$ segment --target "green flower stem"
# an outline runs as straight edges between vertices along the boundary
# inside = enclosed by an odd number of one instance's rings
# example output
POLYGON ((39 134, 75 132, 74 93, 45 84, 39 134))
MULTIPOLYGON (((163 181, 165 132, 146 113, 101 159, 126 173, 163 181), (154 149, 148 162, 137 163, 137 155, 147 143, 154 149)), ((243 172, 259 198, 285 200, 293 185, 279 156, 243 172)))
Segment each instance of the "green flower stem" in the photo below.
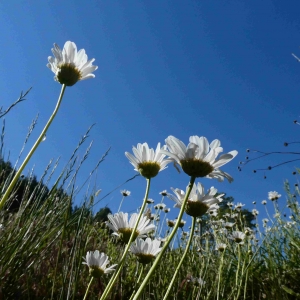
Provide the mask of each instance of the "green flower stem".
POLYGON ((126 196, 123 196, 120 204, 117 212, 119 213, 120 210, 125 197, 126 196))
POLYGON ((166 293, 163 299, 164 300, 166 300, 173 286, 178 273, 182 265, 184 260, 190 249, 190 246, 193 238, 195 227, 196 222, 196 218, 194 217, 192 217, 192 224, 189 239, 184 252, 180 261, 176 269, 172 279, 169 285, 166 293))
POLYGON ((135 286, 134 290, 129 300, 133 300, 131 299, 133 298, 136 291, 136 287, 139 283, 141 279, 142 275, 144 271, 144 265, 143 263, 141 269, 140 274, 136 283, 135 286))
POLYGON ((223 264, 224 258, 225 250, 224 250, 221 255, 221 260, 219 268, 218 280, 217 295, 217 300, 219 300, 220 290, 221 277, 223 264))
POLYGON ((133 300, 136 300, 140 298, 142 292, 146 286, 148 282, 162 258, 162 257, 166 251, 171 241, 175 235, 179 227, 179 225, 183 215, 187 201, 193 186, 196 178, 193 176, 191 176, 187 192, 180 210, 177 221, 171 233, 167 239, 160 253, 157 257, 152 266, 141 285, 134 297, 133 300))
POLYGON ((149 192, 151 179, 149 178, 150 179, 145 179, 147 180, 147 184, 145 196, 142 206, 140 210, 138 218, 136 223, 133 229, 129 240, 124 251, 121 259, 118 265, 116 270, 111 278, 102 295, 100 299, 101 300, 105 300, 108 295, 116 281, 121 270, 130 247, 134 237, 134 233, 135 233, 141 218, 143 214, 143 212, 146 206, 149 192))
MULTIPOLYGON (((240 268, 241 254, 241 245, 238 244, 237 246, 238 248, 238 263, 236 273, 236 280, 235 289, 236 291, 239 287, 238 283, 239 273, 240 268)), ((239 299, 235 297, 234 299, 239 299)))
POLYGON ((83 300, 86 300, 88 292, 90 288, 92 282, 94 278, 95 277, 91 277, 91 279, 89 283, 84 297, 83 300))
POLYGON ((62 87, 58 101, 55 108, 46 125, 40 135, 31 149, 27 156, 24 160, 7 189, 4 194, 0 202, 0 210, 2 209, 7 200, 11 193, 21 174, 33 154, 43 139, 56 114, 59 108, 62 101, 62 100, 66 86, 67 85, 62 85, 62 87))

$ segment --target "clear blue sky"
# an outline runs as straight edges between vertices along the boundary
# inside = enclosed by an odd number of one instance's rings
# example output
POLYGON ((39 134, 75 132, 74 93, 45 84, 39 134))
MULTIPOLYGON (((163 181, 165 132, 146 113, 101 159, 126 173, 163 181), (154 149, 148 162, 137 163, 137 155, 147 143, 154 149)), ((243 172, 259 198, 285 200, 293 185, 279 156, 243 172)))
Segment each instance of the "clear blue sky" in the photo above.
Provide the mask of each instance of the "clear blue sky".
MULTIPOLYGON (((18 97, 20 91, 33 87, 27 101, 20 104, 6 118, 5 152, 10 152, 12 163, 16 159, 32 119, 39 113, 39 122, 28 146, 32 144, 54 109, 61 86, 53 80, 53 73, 45 66, 54 42, 62 47, 68 39, 77 44, 78 49, 84 48, 90 58, 96 58, 96 78, 81 82, 67 89, 61 108, 47 135, 47 140, 41 145, 28 165, 27 171, 34 166, 39 178, 50 159, 61 156, 60 169, 67 162, 80 137, 92 123, 97 123, 89 137, 94 143, 89 159, 82 169, 78 181, 82 182, 104 152, 111 146, 111 152, 99 169, 96 184, 105 194, 135 174, 124 153, 140 142, 146 142, 153 148, 169 135, 173 135, 187 143, 190 135, 206 136, 210 140, 217 138, 221 140, 225 153, 235 149, 240 152, 236 159, 222 169, 235 177, 232 184, 206 179, 201 180, 206 189, 213 185, 252 209, 252 201, 260 202, 267 197, 267 192, 275 190, 283 194, 283 181, 288 177, 293 184, 297 180, 290 175, 298 163, 293 163, 267 173, 269 179, 263 180, 263 173, 252 174, 253 169, 278 163, 289 158, 274 156, 249 165, 241 172, 237 171, 238 162, 245 159, 247 147, 267 151, 297 149, 297 145, 285 149, 282 142, 298 140, 300 127, 293 124, 293 120, 299 118, 300 79, 300 65, 291 55, 292 51, 300 56, 300 1, 285 2, 280 0, 267 1, 117 1, 11 1, 0 1, 1 41, 0 72, 0 92, 1 106, 6 107, 18 97)), ((170 187, 185 189, 189 178, 185 173, 180 174, 171 166, 152 181, 151 198, 160 201, 159 192, 170 187)), ((138 178, 123 187, 131 191, 133 195, 124 200, 123 211, 130 211, 140 205, 144 194, 145 182, 144 178, 138 178)), ((119 190, 99 204, 98 208, 107 204, 113 211, 117 210, 121 197, 119 190)), ((174 205, 167 199, 168 206, 174 205)))

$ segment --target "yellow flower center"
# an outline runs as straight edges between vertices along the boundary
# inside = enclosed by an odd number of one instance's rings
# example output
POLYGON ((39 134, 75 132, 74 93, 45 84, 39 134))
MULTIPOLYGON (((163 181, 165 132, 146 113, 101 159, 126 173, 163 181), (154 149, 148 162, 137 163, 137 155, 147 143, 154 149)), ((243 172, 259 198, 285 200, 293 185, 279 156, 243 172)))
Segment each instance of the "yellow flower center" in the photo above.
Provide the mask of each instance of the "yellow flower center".
POLYGON ((59 66, 60 70, 57 72, 56 77, 57 81, 62 84, 64 84, 67 86, 72 86, 78 81, 81 79, 81 72, 77 69, 73 63, 64 63, 59 66))
POLYGON ((92 277, 96 278, 100 278, 104 273, 104 271, 100 268, 98 267, 100 266, 89 266, 89 273, 92 277))
POLYGON ((137 257, 137 259, 140 263, 144 264, 148 264, 152 262, 155 257, 156 256, 151 255, 153 254, 138 253, 134 255, 138 256, 137 257))
POLYGON ((185 210, 187 214, 193 217, 199 217, 205 214, 209 208, 210 207, 206 204, 202 202, 198 201, 194 201, 188 200, 186 206, 185 210))
POLYGON ((214 169, 209 163, 199 159, 191 158, 192 159, 188 159, 182 160, 180 161, 183 171, 190 176, 199 177, 204 177, 211 173, 214 169))
POLYGON ((138 164, 138 170, 142 176, 148 179, 152 178, 156 176, 160 170, 160 165, 156 162, 151 162, 147 161, 138 164))
MULTIPOLYGON (((118 231, 120 237, 122 241, 126 244, 129 242, 131 234, 133 229, 131 228, 120 228, 118 231)), ((137 231, 135 231, 134 236, 132 242, 136 240, 135 239, 139 236, 139 232, 137 231)))

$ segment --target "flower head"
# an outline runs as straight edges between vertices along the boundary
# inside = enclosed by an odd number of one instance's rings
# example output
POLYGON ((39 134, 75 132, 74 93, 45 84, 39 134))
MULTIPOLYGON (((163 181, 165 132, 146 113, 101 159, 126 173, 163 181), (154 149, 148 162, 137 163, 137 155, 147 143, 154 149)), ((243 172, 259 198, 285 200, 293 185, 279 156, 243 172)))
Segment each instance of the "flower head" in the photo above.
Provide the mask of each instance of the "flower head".
POLYGON ((244 206, 246 205, 239 202, 235 205, 235 208, 234 209, 238 211, 240 211, 243 206, 244 206))
POLYGON ((167 194, 167 190, 164 190, 158 194, 161 194, 163 196, 167 196, 168 192, 167 194))
POLYGON ((236 223, 230 222, 226 222, 223 224, 224 228, 228 229, 232 229, 233 227, 236 223))
POLYGON ((96 76, 91 73, 99 67, 92 65, 95 59, 88 60, 87 56, 84 49, 82 49, 77 52, 77 48, 74 42, 67 41, 64 46, 63 50, 56 44, 54 44, 54 48, 51 49, 54 57, 49 56, 48 58, 49 64, 48 62, 47 67, 55 74, 54 79, 60 83, 65 85, 70 86, 74 85, 77 81, 84 80, 89 78, 93 78, 96 76))
POLYGON ((272 201, 279 199, 281 196, 281 194, 277 193, 279 192, 273 191, 274 192, 270 191, 268 194, 268 199, 272 201))
POLYGON ((89 271, 90 275, 96 278, 100 278, 103 274, 107 274, 112 272, 115 271, 114 267, 118 265, 117 264, 111 265, 113 266, 107 267, 107 266, 110 262, 107 255, 96 250, 97 251, 91 252, 93 251, 88 251, 86 255, 86 258, 84 258, 85 262, 82 263, 85 264, 89 267, 89 271))
POLYGON ((167 219, 166 223, 167 221, 167 226, 172 228, 173 227, 175 226, 176 220, 175 221, 167 219))
POLYGON ((199 287, 200 287, 206 284, 206 282, 200 278, 198 278, 191 276, 190 279, 190 281, 194 286, 199 287))
POLYGON ((236 242, 236 243, 241 245, 245 243, 243 242, 245 238, 245 233, 238 231, 233 231, 231 235, 228 237, 236 242))
POLYGON ((226 249, 227 245, 224 243, 217 243, 215 247, 215 250, 222 252, 226 249))
POLYGON ((187 146, 181 141, 173 136, 170 136, 165 140, 169 151, 161 150, 162 153, 168 155, 175 163, 180 165, 185 173, 191 176, 198 177, 203 177, 214 178, 223 181, 226 177, 230 183, 233 179, 230 175, 220 170, 219 168, 230 161, 236 156, 238 152, 234 150, 226 154, 221 155, 218 159, 216 159, 219 153, 223 152, 223 149, 219 140, 214 140, 209 144, 207 139, 205 137, 191 136, 189 140, 190 142, 187 146))
POLYGON ((130 250, 133 254, 137 256, 138 261, 143 264, 147 264, 153 261, 154 259, 157 255, 163 249, 161 248, 160 247, 161 241, 157 240, 158 239, 152 240, 148 237, 145 241, 142 239, 137 238, 136 243, 130 246, 130 250))
MULTIPOLYGON (((205 193, 204 188, 202 184, 198 183, 198 185, 194 184, 185 208, 186 213, 191 216, 195 217, 199 217, 205 214, 207 211, 216 209, 218 208, 217 203, 221 202, 223 194, 216 196, 217 190, 212 186, 206 194, 205 193)), ((171 188, 174 193, 176 197, 172 194, 168 194, 168 198, 169 198, 177 203, 173 206, 180 208, 182 205, 185 197, 185 193, 183 190, 171 188)))
POLYGON ((128 158, 130 162, 134 167, 136 171, 137 171, 143 176, 148 179, 156 176, 158 173, 166 168, 167 164, 172 161, 169 159, 164 159, 166 155, 161 153, 161 149, 166 150, 166 146, 160 147, 160 143, 158 143, 156 150, 152 148, 150 149, 147 143, 140 144, 140 142, 135 149, 134 146, 132 149, 135 156, 127 152, 125 152, 126 157, 128 158))
POLYGON ((120 193, 125 197, 130 196, 131 192, 127 190, 121 190, 120 193))
MULTIPOLYGON (((128 243, 129 240, 134 227, 138 218, 138 214, 137 213, 133 213, 130 218, 129 223, 128 220, 128 213, 127 213, 120 212, 113 215, 109 214, 108 217, 109 221, 106 222, 106 224, 110 229, 114 231, 114 233, 113 234, 121 238, 124 243, 128 243)), ((145 234, 155 229, 155 225, 151 224, 149 226, 150 220, 147 216, 143 215, 141 218, 137 228, 134 234, 134 240, 138 237, 145 237, 145 234)))

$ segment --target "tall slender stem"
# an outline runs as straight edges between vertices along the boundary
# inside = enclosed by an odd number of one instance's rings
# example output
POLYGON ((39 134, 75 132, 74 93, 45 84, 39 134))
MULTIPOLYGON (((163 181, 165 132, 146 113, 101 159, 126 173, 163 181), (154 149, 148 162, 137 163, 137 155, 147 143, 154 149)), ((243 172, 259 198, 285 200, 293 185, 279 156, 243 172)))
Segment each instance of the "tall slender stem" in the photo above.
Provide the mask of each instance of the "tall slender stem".
POLYGON ((139 283, 141 279, 142 275, 144 271, 144 264, 142 264, 142 268, 141 269, 140 274, 134 288, 134 290, 129 300, 133 300, 132 299, 135 293, 136 289, 136 287, 139 283))
POLYGON ((83 300, 86 300, 88 292, 90 288, 92 282, 94 278, 95 277, 91 277, 90 282, 89 283, 85 294, 83 300))
POLYGON ((195 217, 192 217, 192 224, 189 239, 182 257, 176 269, 172 279, 170 283, 169 284, 167 291, 163 299, 164 300, 166 300, 169 294, 174 283, 181 266, 182 265, 185 258, 190 249, 190 246, 193 238, 194 232, 195 227, 196 219, 195 217))
POLYGON ((4 205, 11 193, 21 174, 33 154, 43 139, 56 114, 59 108, 62 101, 62 100, 66 86, 67 85, 62 85, 62 88, 55 108, 46 125, 42 131, 39 137, 24 160, 19 169, 16 173, 10 184, 4 194, 0 202, 0 210, 2 209, 4 205))
POLYGON ((124 195, 123 197, 120 204, 117 212, 119 212, 121 208, 123 201, 125 197, 124 195))
POLYGON ((112 288, 121 270, 130 247, 132 242, 134 238, 135 233, 141 218, 143 214, 143 212, 147 203, 148 196, 150 188, 150 185, 151 179, 147 179, 147 185, 144 200, 140 211, 138 217, 137 221, 131 233, 131 235, 129 240, 127 244, 121 259, 118 265, 116 270, 111 278, 102 295, 100 299, 101 300, 105 300, 112 288))
POLYGON ((221 260, 219 268, 218 280, 217 295, 217 300, 219 300, 220 290, 221 277, 223 264, 224 258, 225 248, 221 255, 221 260))
POLYGON ((152 266, 141 285, 134 297, 133 300, 136 300, 140 298, 142 292, 146 286, 149 280, 153 274, 156 268, 160 262, 170 243, 177 231, 184 212, 187 201, 195 181, 195 177, 192 176, 190 179, 189 185, 182 205, 179 213, 177 221, 171 233, 167 239, 160 253, 155 260, 152 266))

